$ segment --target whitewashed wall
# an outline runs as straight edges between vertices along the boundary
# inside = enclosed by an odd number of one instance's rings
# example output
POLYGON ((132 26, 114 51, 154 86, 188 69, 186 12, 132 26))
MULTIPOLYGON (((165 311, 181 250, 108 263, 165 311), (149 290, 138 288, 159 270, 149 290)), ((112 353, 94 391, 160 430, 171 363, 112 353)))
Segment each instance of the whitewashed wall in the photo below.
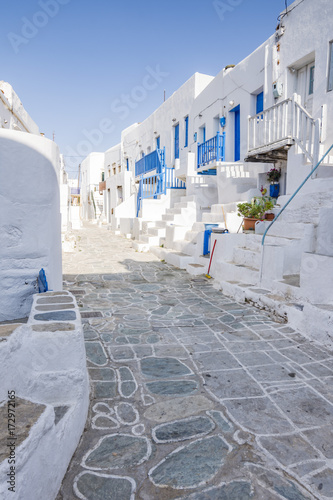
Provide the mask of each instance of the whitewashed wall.
POLYGON ((29 313, 38 273, 41 268, 45 269, 50 290, 62 290, 61 226, 59 184, 60 159, 58 147, 54 142, 36 135, 0 129, 0 296, 0 321, 24 317, 29 313))

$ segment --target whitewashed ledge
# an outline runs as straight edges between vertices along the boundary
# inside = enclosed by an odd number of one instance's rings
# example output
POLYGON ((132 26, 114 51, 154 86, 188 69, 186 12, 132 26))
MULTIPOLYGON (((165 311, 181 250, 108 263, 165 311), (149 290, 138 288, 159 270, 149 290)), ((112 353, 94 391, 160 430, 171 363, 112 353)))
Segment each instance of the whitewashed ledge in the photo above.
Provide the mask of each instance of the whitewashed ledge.
POLYGON ((73 295, 68 292, 50 292, 35 295, 28 323, 21 325, 0 325, 0 499, 54 500, 60 487, 62 480, 72 456, 78 444, 86 422, 89 402, 89 380, 87 370, 83 333, 79 309, 73 295), (15 411, 15 422, 14 437, 9 434, 8 426, 8 408, 8 391, 15 391, 15 411), (9 474, 11 465, 8 461, 11 449, 9 445, 15 443, 15 494, 7 488, 11 487, 9 474))

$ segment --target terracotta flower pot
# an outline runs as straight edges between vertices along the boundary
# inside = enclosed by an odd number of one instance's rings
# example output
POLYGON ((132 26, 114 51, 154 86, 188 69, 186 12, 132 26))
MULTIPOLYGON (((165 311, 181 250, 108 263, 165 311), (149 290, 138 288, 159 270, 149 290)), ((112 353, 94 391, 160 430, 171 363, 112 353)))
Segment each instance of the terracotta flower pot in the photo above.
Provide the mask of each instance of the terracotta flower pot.
POLYGON ((244 217, 243 223, 244 221, 243 228, 245 230, 254 230, 255 228, 255 223, 260 219, 244 217))
POLYGON ((266 213, 268 214, 265 214, 265 219, 269 221, 270 221, 274 220, 275 216, 275 214, 270 213, 266 213))

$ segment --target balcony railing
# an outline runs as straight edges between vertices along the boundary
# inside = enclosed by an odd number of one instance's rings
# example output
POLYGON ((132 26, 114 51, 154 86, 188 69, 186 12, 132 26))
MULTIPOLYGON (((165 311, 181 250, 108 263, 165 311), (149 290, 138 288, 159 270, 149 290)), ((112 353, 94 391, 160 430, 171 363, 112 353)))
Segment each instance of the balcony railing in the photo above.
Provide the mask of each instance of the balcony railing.
POLYGON ((156 173, 160 173, 165 165, 165 148, 161 149, 158 149, 148 154, 139 160, 135 163, 135 176, 137 177, 143 175, 152 171, 156 170, 156 173))
POLYGON ((216 136, 198 145, 198 158, 197 167, 200 168, 208 164, 213 161, 225 161, 225 132, 222 133, 218 132, 216 136))
POLYGON ((299 102, 300 98, 296 93, 293 97, 285 100, 272 107, 265 110, 249 118, 249 126, 248 151, 249 155, 262 152, 260 150, 271 150, 287 143, 291 145, 294 141, 306 156, 308 160, 315 164, 319 158, 319 144, 320 120, 314 120, 299 102))

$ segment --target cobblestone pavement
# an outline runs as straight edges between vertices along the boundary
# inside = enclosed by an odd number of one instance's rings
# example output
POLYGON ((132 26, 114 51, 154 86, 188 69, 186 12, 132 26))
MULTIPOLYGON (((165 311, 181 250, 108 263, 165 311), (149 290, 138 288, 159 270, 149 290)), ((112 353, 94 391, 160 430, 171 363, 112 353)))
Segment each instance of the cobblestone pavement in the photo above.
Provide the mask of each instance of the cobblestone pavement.
POLYGON ((83 499, 88 500, 172 499, 219 500, 296 500, 333 498, 333 354, 306 339, 286 325, 275 322, 266 314, 249 305, 239 304, 224 296, 204 277, 192 277, 185 272, 157 260, 153 255, 136 253, 130 242, 90 223, 81 232, 77 252, 64 255, 65 288, 74 293, 81 308, 91 386, 91 403, 85 432, 68 470, 57 500, 83 499))

